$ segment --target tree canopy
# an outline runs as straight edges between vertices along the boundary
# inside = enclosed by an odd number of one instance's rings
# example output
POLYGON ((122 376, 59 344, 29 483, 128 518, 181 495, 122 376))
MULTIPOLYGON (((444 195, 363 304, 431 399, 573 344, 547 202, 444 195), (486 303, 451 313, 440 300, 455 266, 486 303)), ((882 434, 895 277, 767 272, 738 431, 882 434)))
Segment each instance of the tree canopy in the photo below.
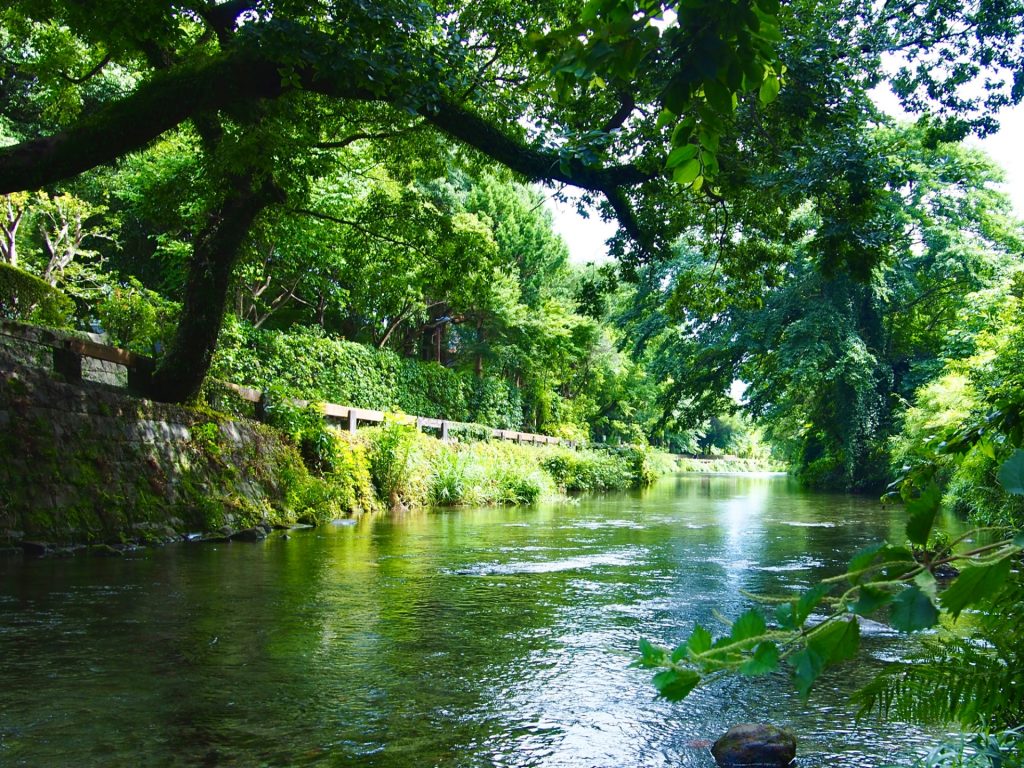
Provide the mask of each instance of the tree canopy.
POLYGON ((1020 7, 1005 4, 963 8, 942 3, 778 3, 773 0, 712 0, 668 4, 597 0, 582 5, 476 2, 472 3, 344 2, 104 3, 100 9, 72 2, 28 0, 12 3, 2 15, 3 127, 10 145, 0 150, 0 193, 51 185, 106 164, 130 162, 130 157, 177 133, 193 134, 202 204, 194 210, 180 333, 153 380, 153 395, 176 400, 195 392, 208 366, 235 267, 262 210, 305 210, 320 182, 335 177, 345 149, 364 142, 416 166, 453 139, 482 160, 497 161, 526 179, 576 186, 622 224, 612 248, 630 264, 658 257, 687 229, 701 228, 736 271, 764 272, 773 263, 763 252, 739 246, 737 221, 781 231, 787 214, 783 199, 754 199, 747 183, 754 178, 814 174, 832 199, 820 235, 833 263, 864 272, 879 260, 877 252, 844 236, 853 221, 876 215, 879 195, 867 188, 873 157, 851 151, 837 168, 836 143, 857 138, 853 127, 872 112, 866 91, 880 81, 884 56, 897 56, 904 66, 890 79, 909 107, 936 114, 927 124, 942 137, 995 127, 989 110, 1022 97, 1020 7), (965 95, 971 83, 984 83, 983 97, 965 95))

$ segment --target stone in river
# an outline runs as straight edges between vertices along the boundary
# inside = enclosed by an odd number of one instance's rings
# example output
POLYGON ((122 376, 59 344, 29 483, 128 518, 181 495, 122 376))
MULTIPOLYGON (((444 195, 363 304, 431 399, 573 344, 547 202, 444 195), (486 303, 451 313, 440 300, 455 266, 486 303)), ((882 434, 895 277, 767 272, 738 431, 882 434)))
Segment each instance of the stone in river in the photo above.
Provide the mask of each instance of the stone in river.
POLYGON ((231 541, 254 542, 262 541, 267 535, 265 531, 260 527, 243 529, 232 534, 229 537, 231 541))
POLYGON ((796 739, 790 732, 771 725, 745 723, 732 726, 729 731, 715 742, 711 750, 718 766, 725 768, 757 767, 764 768, 784 768, 792 763, 795 758, 796 748, 796 739))
POLYGON ((43 557, 52 553, 52 548, 50 544, 45 542, 27 541, 21 541, 21 547, 25 554, 34 557, 43 557))

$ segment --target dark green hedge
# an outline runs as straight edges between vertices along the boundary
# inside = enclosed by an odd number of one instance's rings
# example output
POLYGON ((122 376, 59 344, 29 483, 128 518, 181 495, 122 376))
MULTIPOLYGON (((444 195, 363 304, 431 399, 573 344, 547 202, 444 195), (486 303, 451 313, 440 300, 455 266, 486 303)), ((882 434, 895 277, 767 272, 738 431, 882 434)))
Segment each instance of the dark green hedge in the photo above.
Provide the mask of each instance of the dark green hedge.
POLYGON ((499 428, 518 429, 522 423, 522 406, 518 390, 504 380, 486 377, 478 381, 471 373, 452 370, 436 364, 402 358, 393 352, 329 337, 317 328, 299 328, 289 331, 262 331, 230 319, 224 328, 211 375, 220 379, 263 389, 283 385, 304 398, 379 410, 399 411, 424 417, 476 422, 499 428))
POLYGON ((0 263, 0 318, 12 320, 22 320, 50 327, 66 327, 70 325, 75 305, 65 294, 34 275, 23 270, 5 263, 0 263))

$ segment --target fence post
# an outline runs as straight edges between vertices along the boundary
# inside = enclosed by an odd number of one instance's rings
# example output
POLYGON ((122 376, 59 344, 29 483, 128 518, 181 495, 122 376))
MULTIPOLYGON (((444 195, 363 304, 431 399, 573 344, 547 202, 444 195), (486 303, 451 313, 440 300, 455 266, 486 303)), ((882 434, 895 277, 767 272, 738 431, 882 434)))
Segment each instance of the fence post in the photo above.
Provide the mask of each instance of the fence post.
POLYGON ((447 443, 449 440, 449 422, 446 420, 442 420, 441 425, 441 437, 442 441, 447 443))
POLYGON ((349 410, 348 423, 348 428, 350 433, 355 434, 357 430, 358 426, 358 421, 354 407, 349 410))
POLYGON ((77 384, 82 383, 82 359, 80 355, 67 349, 59 347, 53 347, 53 365, 54 371, 62 376, 68 383, 77 384))

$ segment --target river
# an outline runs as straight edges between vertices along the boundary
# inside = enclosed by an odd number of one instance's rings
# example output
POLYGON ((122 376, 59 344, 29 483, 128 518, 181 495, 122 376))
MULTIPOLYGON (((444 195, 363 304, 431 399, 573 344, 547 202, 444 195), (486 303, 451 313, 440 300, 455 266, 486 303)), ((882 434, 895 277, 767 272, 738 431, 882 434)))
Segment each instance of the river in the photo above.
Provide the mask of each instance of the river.
POLYGON ((457 509, 378 517, 271 537, 261 544, 181 544, 116 558, 0 559, 0 766, 491 766, 563 768, 646 768, 714 765, 702 740, 713 740, 735 722, 766 721, 791 727, 799 737, 799 766, 877 766, 928 741, 901 724, 856 723, 845 697, 885 659, 906 652, 909 641, 877 625, 866 628, 864 659, 826 675, 807 704, 801 703, 785 675, 719 681, 675 705, 655 698, 648 671, 629 667, 639 637, 675 644, 699 622, 721 631, 713 612, 735 617, 751 604, 740 592, 785 593, 840 570, 853 552, 876 539, 903 540, 901 511, 869 499, 802 492, 783 476, 668 476, 646 492, 601 496, 531 508, 457 509))

